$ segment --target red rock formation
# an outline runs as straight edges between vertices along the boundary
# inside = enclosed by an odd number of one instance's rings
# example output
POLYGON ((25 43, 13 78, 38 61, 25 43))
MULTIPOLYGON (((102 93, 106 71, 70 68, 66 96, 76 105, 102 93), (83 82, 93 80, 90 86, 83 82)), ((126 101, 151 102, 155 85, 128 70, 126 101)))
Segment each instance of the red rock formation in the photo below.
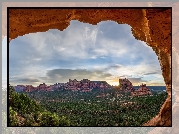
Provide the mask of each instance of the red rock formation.
POLYGON ((127 91, 125 92, 130 92, 135 90, 133 87, 132 83, 127 79, 126 78, 124 79, 119 79, 119 86, 120 90, 127 91))
POLYGON ((148 95, 152 95, 152 94, 149 88, 146 87, 146 84, 143 85, 143 84, 136 90, 135 90, 132 92, 131 93, 132 96, 137 96, 148 95))
POLYGON ((37 90, 42 91, 47 91, 47 85, 44 83, 40 84, 37 88, 37 90))
POLYGON ((27 85, 25 90, 23 91, 27 92, 31 92, 35 90, 35 88, 31 85, 27 85))
POLYGON ((19 92, 20 91, 25 91, 26 90, 26 86, 22 85, 16 85, 18 86, 14 86, 15 91, 19 92))
POLYGON ((88 92, 92 91, 88 88, 86 88, 81 91, 82 92, 88 92))

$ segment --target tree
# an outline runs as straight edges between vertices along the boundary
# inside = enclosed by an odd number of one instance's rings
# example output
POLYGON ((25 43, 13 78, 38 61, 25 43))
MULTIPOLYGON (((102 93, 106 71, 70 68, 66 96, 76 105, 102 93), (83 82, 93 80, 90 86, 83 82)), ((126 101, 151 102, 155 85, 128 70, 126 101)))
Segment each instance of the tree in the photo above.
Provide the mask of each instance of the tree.
POLYGON ((30 99, 27 95, 23 93, 19 93, 15 92, 14 87, 9 85, 9 124, 11 126, 68 126, 70 125, 70 121, 68 120, 63 116, 60 118, 59 116, 44 109, 38 104, 37 104, 35 100, 30 99), (17 118, 22 119, 23 119, 20 123, 17 118))
POLYGON ((13 107, 9 107, 9 125, 12 126, 18 126, 17 112, 16 112, 11 108, 13 107))
POLYGON ((44 112, 43 112, 40 118, 40 126, 70 126, 70 121, 68 120, 63 116, 61 118, 56 115, 55 113, 51 113, 51 112, 46 111, 44 112))

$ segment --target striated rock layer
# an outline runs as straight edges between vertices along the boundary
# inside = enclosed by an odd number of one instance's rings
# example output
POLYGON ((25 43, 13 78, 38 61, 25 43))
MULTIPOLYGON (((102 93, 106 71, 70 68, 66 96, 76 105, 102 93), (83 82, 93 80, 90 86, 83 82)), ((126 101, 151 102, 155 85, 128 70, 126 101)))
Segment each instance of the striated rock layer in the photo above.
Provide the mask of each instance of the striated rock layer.
POLYGON ((158 57, 161 67, 162 72, 168 93, 168 97, 162 107, 159 113, 156 117, 152 119, 148 122, 143 125, 146 126, 171 126, 171 8, 167 9, 168 8, 160 9, 154 9, 149 9, 9 9, 9 41, 25 34, 39 32, 44 32, 50 29, 58 29, 62 31, 67 28, 70 24, 70 20, 78 20, 85 23, 89 23, 95 25, 99 22, 109 20, 117 22, 119 24, 127 24, 132 27, 131 31, 136 39, 144 41, 153 49, 158 57))

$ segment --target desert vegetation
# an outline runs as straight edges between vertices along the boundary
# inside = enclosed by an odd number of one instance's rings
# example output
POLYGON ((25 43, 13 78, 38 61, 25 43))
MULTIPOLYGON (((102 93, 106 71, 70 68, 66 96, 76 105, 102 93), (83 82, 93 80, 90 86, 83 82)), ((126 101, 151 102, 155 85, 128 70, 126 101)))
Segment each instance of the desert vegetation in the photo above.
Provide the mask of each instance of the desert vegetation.
MULTIPOLYGON (((153 90, 153 95, 137 96, 131 96, 130 93, 123 92, 118 90, 118 88, 114 88, 110 89, 103 90, 95 89, 91 92, 86 92, 63 90, 61 89, 49 92, 44 91, 38 92, 39 91, 30 92, 26 92, 25 95, 32 99, 34 103, 39 103, 38 106, 42 106, 37 109, 43 108, 41 109, 46 109, 44 116, 48 116, 50 122, 52 116, 54 118, 53 125, 62 125, 58 123, 60 116, 65 123, 63 125, 69 125, 68 121, 70 122, 70 126, 140 126, 149 120, 156 115, 157 115, 162 105, 167 97, 167 93, 162 91, 155 94, 153 90)), ((31 110, 38 117, 42 120, 46 118, 42 118, 38 113, 31 110)), ((51 126, 47 122, 43 124, 38 121, 38 125, 42 125, 51 126)), ((30 119, 30 116, 27 117, 30 119)), ((37 120, 33 121, 36 122, 37 120)), ((18 110, 14 109, 16 111, 18 110)), ((23 94, 25 97, 24 93, 23 94)))

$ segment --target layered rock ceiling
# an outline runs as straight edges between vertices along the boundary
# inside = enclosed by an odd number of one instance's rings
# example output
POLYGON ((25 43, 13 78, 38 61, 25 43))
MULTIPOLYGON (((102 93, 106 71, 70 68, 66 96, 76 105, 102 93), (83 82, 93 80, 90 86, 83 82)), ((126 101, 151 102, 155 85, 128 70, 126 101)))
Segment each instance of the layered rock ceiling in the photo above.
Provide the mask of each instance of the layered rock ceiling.
POLYGON ((100 22, 109 20, 117 22, 119 24, 127 24, 132 27, 131 31, 136 39, 144 41, 153 49, 158 57, 161 67, 163 77, 167 87, 168 97, 162 107, 158 115, 143 125, 144 126, 171 126, 171 8, 155 9, 149 9, 9 9, 9 40, 14 39, 18 37, 29 33, 42 32, 48 31, 50 29, 58 29, 62 31, 67 28, 70 24, 70 20, 77 20, 81 22, 88 23, 93 24, 91 25, 96 25, 100 22))

